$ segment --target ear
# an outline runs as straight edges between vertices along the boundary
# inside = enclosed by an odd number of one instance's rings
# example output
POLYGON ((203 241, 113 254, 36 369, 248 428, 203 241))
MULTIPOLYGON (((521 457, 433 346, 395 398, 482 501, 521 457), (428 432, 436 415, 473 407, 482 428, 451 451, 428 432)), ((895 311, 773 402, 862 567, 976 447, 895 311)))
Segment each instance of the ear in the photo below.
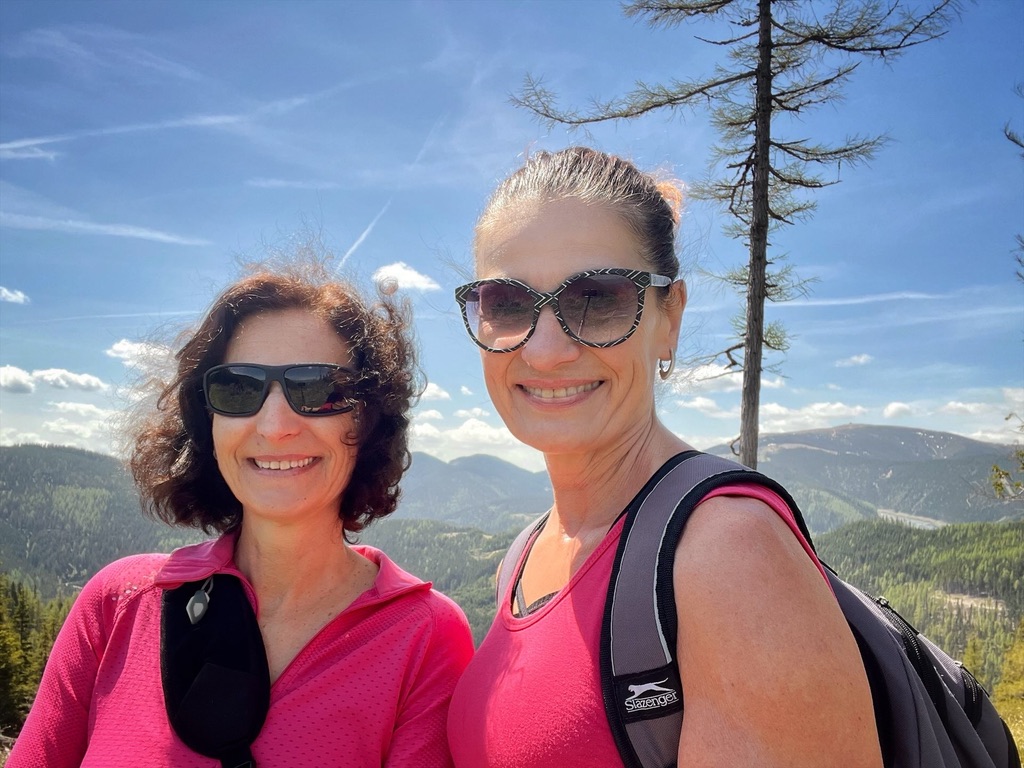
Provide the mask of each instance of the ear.
POLYGON ((684 278, 679 278, 669 286, 667 298, 663 305, 663 311, 667 321, 666 326, 665 347, 659 354, 662 359, 668 359, 669 355, 676 350, 681 328, 682 318, 687 301, 687 290, 684 278))

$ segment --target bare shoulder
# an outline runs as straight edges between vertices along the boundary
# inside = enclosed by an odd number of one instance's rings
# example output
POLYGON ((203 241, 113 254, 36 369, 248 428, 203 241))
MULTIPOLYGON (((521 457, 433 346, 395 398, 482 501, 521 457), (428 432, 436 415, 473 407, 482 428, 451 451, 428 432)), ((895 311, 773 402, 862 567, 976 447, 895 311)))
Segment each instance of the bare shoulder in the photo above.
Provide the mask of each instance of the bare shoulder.
POLYGON ((673 575, 678 617, 678 654, 686 704, 680 751, 680 764, 694 765, 879 766, 880 762, 870 692, 855 641, 822 575, 787 525, 770 507, 753 498, 717 497, 698 505, 677 548, 673 575))

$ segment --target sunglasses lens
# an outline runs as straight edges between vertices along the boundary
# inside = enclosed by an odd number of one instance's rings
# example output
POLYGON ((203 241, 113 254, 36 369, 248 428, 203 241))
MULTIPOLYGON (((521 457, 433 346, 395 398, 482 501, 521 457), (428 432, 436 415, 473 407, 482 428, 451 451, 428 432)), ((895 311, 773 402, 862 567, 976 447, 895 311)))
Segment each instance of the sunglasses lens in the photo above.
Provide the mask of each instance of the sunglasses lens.
POLYGON ((469 291, 465 297, 465 313, 467 322, 473 335, 479 343, 491 349, 504 350, 517 346, 528 334, 532 325, 535 299, 523 288, 513 284, 485 283, 469 291))
POLYGON ((599 274, 577 278, 566 285, 559 295, 558 302, 562 318, 576 336, 583 341, 594 344, 603 344, 619 341, 631 330, 635 322, 638 308, 638 297, 636 284, 623 275, 609 274, 599 274))
POLYGON ((284 378, 286 395, 293 408, 300 413, 311 415, 327 415, 352 410, 352 399, 351 386, 338 368, 322 365, 295 366, 285 371, 284 378))
POLYGON ((248 415, 256 413, 262 405, 267 375, 260 368, 248 366, 223 366, 208 371, 205 380, 205 392, 208 405, 216 412, 228 415, 248 415))

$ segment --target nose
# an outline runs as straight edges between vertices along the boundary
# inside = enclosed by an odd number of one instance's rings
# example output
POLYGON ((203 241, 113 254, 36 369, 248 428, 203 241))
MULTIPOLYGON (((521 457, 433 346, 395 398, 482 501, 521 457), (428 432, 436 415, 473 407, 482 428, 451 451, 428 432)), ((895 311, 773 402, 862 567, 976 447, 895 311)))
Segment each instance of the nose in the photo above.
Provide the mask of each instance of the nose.
POLYGON ((565 363, 573 361, 579 357, 582 346, 569 336, 562 327, 550 306, 544 306, 540 312, 535 330, 521 351, 523 361, 536 370, 552 370, 565 363))
POLYGON ((273 381, 268 392, 267 397, 260 410, 256 415, 257 423, 257 432, 262 436, 272 440, 280 440, 298 433, 301 428, 301 421, 303 417, 291 408, 279 383, 273 381))

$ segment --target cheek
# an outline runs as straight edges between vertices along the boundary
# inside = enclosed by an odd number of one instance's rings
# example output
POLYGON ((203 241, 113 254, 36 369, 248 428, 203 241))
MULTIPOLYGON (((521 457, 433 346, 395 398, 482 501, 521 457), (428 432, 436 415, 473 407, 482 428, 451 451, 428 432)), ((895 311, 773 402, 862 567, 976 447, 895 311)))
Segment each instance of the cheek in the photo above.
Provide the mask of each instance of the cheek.
POLYGON ((211 438, 213 455, 217 462, 219 468, 223 469, 224 462, 232 448, 234 428, 236 425, 229 418, 214 414, 211 429, 211 438))

